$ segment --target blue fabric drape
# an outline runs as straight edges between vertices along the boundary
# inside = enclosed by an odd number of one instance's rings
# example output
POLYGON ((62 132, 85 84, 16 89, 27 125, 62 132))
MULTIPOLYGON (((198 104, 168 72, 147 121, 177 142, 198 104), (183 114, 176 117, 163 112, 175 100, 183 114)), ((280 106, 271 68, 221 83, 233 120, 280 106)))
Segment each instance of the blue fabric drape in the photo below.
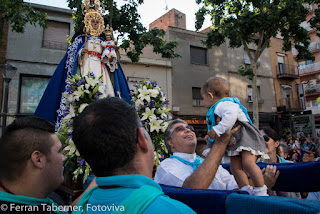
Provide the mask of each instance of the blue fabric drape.
POLYGON ((225 214, 225 208, 224 206, 226 197, 231 193, 244 194, 249 194, 245 191, 227 190, 220 190, 198 189, 194 189, 179 187, 175 187, 167 185, 160 184, 161 187, 164 193, 170 197, 186 204, 193 209, 196 213, 201 214, 206 214, 211 213, 220 214, 218 213, 225 214))
POLYGON ((242 214, 257 214, 255 213, 264 214, 276 213, 293 214, 312 214, 312 213, 316 214, 320 213, 320 202, 318 201, 302 199, 281 197, 273 196, 264 197, 245 195, 235 194, 231 194, 227 196, 225 204, 226 210, 225 214, 235 214, 233 213, 242 214))
MULTIPOLYGON (((274 164, 280 172, 280 174, 272 190, 290 192, 311 192, 320 191, 320 160, 315 162, 311 162, 291 163, 280 163, 274 164)), ((261 163, 256 164, 262 169, 266 167, 269 164, 261 163)), ((230 172, 230 164, 222 164, 222 166, 230 172)))

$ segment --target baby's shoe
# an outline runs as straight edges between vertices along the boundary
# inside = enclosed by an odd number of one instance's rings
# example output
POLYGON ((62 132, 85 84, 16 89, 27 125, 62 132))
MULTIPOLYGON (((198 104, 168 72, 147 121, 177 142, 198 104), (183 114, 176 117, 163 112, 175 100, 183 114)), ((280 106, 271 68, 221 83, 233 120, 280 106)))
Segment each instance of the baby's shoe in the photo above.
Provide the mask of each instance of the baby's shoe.
POLYGON ((244 186, 239 190, 246 191, 251 195, 254 195, 254 190, 252 186, 248 185, 244 186))
POLYGON ((254 187, 253 192, 255 193, 252 195, 257 196, 270 196, 267 194, 267 190, 268 190, 265 184, 264 186, 260 187, 254 187))

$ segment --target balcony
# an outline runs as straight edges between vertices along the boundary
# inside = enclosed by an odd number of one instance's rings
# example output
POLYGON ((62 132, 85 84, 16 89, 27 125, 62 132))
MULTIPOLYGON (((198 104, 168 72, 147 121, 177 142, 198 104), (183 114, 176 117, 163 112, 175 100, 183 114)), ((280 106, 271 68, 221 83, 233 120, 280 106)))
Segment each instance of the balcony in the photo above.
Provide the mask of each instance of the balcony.
POLYGON ((295 69, 295 73, 299 75, 305 75, 315 72, 320 71, 320 62, 315 63, 306 65, 303 67, 296 67, 295 69))
POLYGON ((310 52, 320 51, 318 50, 320 50, 319 43, 320 42, 312 42, 311 44, 310 42, 309 48, 308 48, 310 52))
POLYGON ((299 74, 298 76, 295 71, 295 67, 292 65, 285 64, 279 63, 276 67, 277 77, 278 79, 289 80, 294 80, 299 78, 299 74))
POLYGON ((306 86, 305 88, 305 92, 306 96, 310 96, 317 95, 320 93, 320 84, 313 84, 315 85, 306 86))
MULTIPOLYGON (((303 105, 300 101, 301 100, 297 99, 290 98, 290 101, 291 111, 302 111, 304 110, 303 105)), ((283 98, 279 100, 279 102, 281 107, 285 107, 285 110, 288 111, 289 111, 287 100, 287 98, 283 98)))
POLYGON ((310 100, 312 101, 307 101, 307 106, 306 110, 311 110, 312 112, 312 114, 320 114, 319 108, 316 100, 310 100))
POLYGON ((315 29, 311 27, 310 23, 306 21, 305 21, 301 23, 300 26, 306 29, 308 32, 312 31, 316 30, 315 29))
MULTIPOLYGON (((311 53, 315 52, 320 50, 320 47, 319 42, 314 42, 310 43, 310 44, 308 48, 311 53)), ((292 53, 295 58, 298 54, 298 50, 297 49, 293 47, 292 49, 292 53)))

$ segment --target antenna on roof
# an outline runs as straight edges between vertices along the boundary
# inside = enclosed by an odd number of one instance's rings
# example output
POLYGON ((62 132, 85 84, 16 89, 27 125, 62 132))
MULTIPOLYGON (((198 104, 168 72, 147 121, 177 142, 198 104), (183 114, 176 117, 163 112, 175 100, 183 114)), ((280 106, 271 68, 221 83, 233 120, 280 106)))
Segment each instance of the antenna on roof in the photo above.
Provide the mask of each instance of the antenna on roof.
POLYGON ((165 10, 168 10, 168 5, 166 0, 165 0, 166 6, 165 5, 165 10))

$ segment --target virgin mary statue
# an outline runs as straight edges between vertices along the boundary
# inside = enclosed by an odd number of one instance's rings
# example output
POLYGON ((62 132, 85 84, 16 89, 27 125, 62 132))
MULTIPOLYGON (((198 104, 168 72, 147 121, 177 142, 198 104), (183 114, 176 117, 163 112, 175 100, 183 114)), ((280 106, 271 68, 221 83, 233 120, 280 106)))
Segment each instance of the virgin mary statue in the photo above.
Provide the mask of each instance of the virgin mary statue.
POLYGON ((62 123, 67 110, 66 103, 66 98, 61 95, 66 89, 68 77, 80 73, 84 76, 88 75, 92 73, 97 77, 102 76, 101 80, 105 89, 106 96, 118 96, 130 103, 129 88, 123 72, 115 54, 110 54, 110 49, 116 50, 115 44, 117 43, 112 40, 112 30, 109 26, 105 29, 103 16, 104 8, 99 0, 85 0, 82 5, 84 16, 84 27, 82 31, 79 35, 75 34, 72 44, 68 47, 67 51, 54 73, 36 110, 35 115, 46 119, 51 122, 56 123, 56 130, 58 130, 62 123))

